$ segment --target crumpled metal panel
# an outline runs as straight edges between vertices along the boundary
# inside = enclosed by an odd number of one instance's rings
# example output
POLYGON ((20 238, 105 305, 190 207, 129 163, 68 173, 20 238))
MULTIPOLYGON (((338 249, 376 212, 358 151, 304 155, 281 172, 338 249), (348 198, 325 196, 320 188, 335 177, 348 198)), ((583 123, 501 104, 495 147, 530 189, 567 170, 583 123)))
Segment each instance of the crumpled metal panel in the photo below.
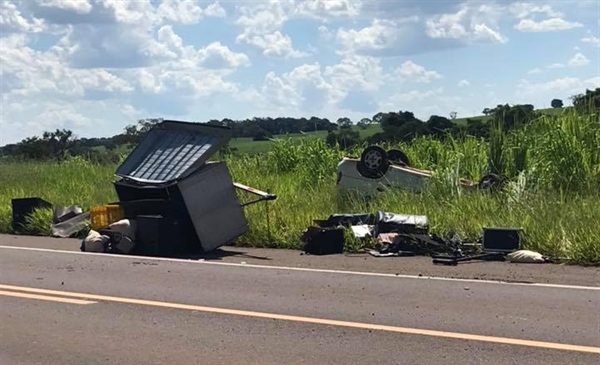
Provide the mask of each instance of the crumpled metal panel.
POLYGON ((163 183, 184 178, 201 166, 216 152, 230 140, 232 134, 228 128, 217 127, 194 123, 189 123, 173 121, 165 121, 153 128, 117 169, 116 174, 122 177, 146 183, 163 183))

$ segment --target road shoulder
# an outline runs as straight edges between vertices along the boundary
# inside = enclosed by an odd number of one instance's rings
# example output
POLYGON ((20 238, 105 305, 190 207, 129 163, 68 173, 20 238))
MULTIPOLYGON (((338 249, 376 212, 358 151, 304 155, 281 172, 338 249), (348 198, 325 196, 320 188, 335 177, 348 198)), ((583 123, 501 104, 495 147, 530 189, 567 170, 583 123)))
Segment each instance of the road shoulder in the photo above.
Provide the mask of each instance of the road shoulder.
MULTIPOLYGON (((304 255, 301 251, 293 250, 238 247, 226 246, 212 253, 187 258, 194 260, 203 260, 213 262, 300 268, 323 270, 334 270, 373 273, 422 276, 514 282, 588 286, 600 287, 600 267, 586 267, 558 264, 516 264, 505 262, 474 262, 463 263, 453 267, 434 265, 428 257, 398 257, 376 258, 366 254, 347 254, 320 256, 304 255)), ((0 246, 6 246, 79 252, 80 240, 9 235, 0 235, 0 246)))

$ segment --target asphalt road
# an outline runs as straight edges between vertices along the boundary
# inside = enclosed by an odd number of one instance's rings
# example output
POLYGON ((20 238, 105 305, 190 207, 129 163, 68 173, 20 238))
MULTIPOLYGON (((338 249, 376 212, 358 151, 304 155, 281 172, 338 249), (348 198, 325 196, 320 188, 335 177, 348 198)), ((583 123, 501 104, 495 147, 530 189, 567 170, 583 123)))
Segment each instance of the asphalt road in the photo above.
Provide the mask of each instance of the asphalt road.
POLYGON ((201 263, 7 248, 0 247, 0 364, 334 364, 459 364, 598 364, 600 357, 600 292, 597 287, 539 286, 454 280, 424 279, 389 275, 351 274, 339 272, 289 270, 284 268, 201 263))

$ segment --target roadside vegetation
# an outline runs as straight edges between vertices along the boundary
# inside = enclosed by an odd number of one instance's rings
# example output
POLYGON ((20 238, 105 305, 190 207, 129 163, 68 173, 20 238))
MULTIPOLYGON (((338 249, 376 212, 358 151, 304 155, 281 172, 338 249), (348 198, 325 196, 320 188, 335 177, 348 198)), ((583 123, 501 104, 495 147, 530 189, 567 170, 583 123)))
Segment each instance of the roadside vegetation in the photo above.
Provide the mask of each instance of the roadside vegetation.
MULTIPOLYGON (((413 167, 433 170, 435 174, 430 187, 420 194, 398 189, 389 191, 370 199, 338 194, 335 187, 337 162, 344 156, 359 156, 361 151, 370 142, 362 140, 350 146, 327 142, 327 133, 319 138, 275 138, 268 151, 242 155, 226 151, 216 158, 225 160, 235 180, 277 194, 279 199, 271 203, 248 206, 245 210, 252 229, 236 242, 240 245, 270 247, 299 248, 301 232, 316 219, 322 219, 333 213, 360 213, 380 210, 408 214, 424 214, 428 216, 432 232, 441 235, 456 231, 464 240, 475 241, 485 226, 521 227, 525 233, 524 247, 580 264, 600 264, 600 125, 600 119, 596 104, 585 109, 571 108, 558 113, 535 113, 524 119, 520 114, 508 119, 510 109, 491 116, 486 136, 474 136, 465 132, 416 135, 378 143, 385 148, 399 148, 407 154, 413 167), (497 172, 508 179, 500 192, 467 192, 459 188, 458 179, 463 177, 475 180, 489 172, 497 172)), ((117 200, 112 183, 118 161, 106 162, 92 161, 81 156, 68 156, 62 159, 38 161, 2 158, 0 164, 0 232, 10 232, 11 211, 10 200, 17 197, 38 196, 53 203, 62 205, 79 204, 85 209, 117 200)), ((43 209, 32 216, 24 234, 49 234, 51 211, 43 209)), ((380 128, 389 132, 398 131, 404 124, 386 126, 384 122, 380 128)))

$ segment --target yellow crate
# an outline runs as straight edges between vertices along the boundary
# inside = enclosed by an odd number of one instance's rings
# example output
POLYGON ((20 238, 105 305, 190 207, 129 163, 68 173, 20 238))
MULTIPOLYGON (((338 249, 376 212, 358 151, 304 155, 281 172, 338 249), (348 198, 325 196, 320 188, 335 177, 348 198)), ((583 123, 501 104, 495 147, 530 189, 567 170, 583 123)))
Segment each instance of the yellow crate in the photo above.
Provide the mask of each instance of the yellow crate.
POLYGON ((90 208, 90 213, 91 229, 95 230, 108 227, 109 224, 116 222, 124 218, 124 214, 123 209, 120 205, 104 205, 90 208))

